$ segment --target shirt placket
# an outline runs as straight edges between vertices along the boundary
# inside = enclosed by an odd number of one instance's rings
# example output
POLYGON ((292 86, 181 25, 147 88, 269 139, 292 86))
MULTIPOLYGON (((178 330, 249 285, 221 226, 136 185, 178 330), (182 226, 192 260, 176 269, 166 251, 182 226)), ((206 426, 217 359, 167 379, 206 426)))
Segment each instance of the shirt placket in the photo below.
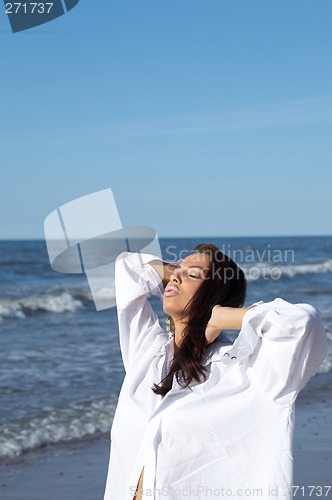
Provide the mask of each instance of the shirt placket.
MULTIPOLYGON (((156 480, 157 458, 157 438, 161 423, 162 410, 170 404, 169 400, 183 389, 178 383, 174 375, 172 388, 156 406, 149 419, 138 457, 139 455, 140 473, 144 466, 143 491, 142 500, 156 500, 156 480)), ((161 378, 165 376, 171 363, 174 351, 174 340, 172 339, 160 348, 157 354, 163 357, 164 361, 161 365, 161 369, 159 375, 161 378)), ((137 479, 136 485, 139 479, 135 477, 131 484, 137 479)))
POLYGON ((142 452, 144 463, 143 493, 142 498, 144 500, 148 500, 155 499, 156 487, 156 474, 157 458, 155 446, 156 438, 160 425, 160 415, 156 415, 153 419, 149 421, 146 432, 143 444, 143 452, 142 452))
MULTIPOLYGON (((156 438, 160 425, 161 416, 158 410, 163 401, 162 399, 152 413, 148 422, 140 450, 138 454, 138 459, 136 463, 140 464, 135 469, 130 481, 130 485, 137 485, 142 468, 144 467, 144 473, 142 491, 143 489, 142 500, 154 500, 156 492, 156 474, 157 458, 155 446, 156 442, 156 438)), ((160 380, 165 376, 170 364, 173 351, 170 340, 158 350, 157 355, 162 357, 163 361, 161 365, 159 376, 160 380)))

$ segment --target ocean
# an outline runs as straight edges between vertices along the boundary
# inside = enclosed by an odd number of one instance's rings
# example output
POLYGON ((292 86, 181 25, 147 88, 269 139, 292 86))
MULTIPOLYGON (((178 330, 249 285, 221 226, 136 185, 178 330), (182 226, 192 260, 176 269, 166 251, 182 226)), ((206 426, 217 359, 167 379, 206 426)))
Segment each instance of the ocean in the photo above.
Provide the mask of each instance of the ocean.
MULTIPOLYGON (((89 436, 97 437, 109 432, 124 374, 118 338, 116 308, 97 311, 85 275, 61 274, 52 270, 44 241, 0 241, 0 459, 3 463, 28 451, 47 445, 83 439, 89 436)), ((164 260, 173 261, 185 257, 194 246, 202 242, 212 242, 236 261, 245 271, 248 281, 248 291, 245 306, 260 300, 269 301, 279 297, 294 303, 310 303, 321 312, 328 338, 329 352, 319 371, 304 388, 297 400, 297 412, 331 411, 332 351, 332 237, 323 237, 161 238, 160 243, 164 260)), ((159 300, 151 298, 161 321, 166 320, 159 300)), ((235 338, 237 332, 229 332, 228 336, 235 338)), ((111 283, 107 294, 114 294, 111 283)))

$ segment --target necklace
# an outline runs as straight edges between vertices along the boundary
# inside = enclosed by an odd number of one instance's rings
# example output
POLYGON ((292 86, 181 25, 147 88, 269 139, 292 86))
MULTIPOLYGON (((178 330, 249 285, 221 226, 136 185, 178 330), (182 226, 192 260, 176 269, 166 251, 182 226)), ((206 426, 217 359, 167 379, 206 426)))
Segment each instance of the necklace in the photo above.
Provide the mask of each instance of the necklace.
POLYGON ((174 338, 175 334, 175 326, 173 320, 169 315, 166 321, 166 329, 168 333, 168 340, 170 340, 174 338))

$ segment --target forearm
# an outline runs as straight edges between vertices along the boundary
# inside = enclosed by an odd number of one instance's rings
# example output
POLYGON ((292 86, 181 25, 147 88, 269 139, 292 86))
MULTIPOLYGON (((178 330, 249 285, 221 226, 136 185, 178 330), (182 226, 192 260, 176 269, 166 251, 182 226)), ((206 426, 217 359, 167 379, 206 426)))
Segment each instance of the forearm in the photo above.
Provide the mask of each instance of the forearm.
POLYGON ((223 330, 237 330, 241 329, 242 325, 243 318, 245 314, 248 310, 252 308, 252 306, 244 308, 224 307, 220 307, 220 318, 218 322, 218 326, 223 330))
POLYGON ((244 308, 224 307, 218 305, 213 308, 211 318, 208 323, 206 330, 206 335, 207 343, 210 343, 214 341, 222 330, 239 330, 242 328, 242 324, 243 318, 245 314, 252 306, 244 308))

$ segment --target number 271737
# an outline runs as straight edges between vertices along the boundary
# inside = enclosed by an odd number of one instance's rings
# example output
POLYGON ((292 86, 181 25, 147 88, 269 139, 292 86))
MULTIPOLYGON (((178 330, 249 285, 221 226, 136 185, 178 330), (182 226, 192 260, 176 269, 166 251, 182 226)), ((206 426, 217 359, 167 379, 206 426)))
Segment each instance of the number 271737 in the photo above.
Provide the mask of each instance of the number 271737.
POLYGON ((49 14, 54 4, 52 1, 52 3, 36 2, 37 3, 31 2, 16 2, 12 3, 6 3, 5 6, 7 14, 16 14, 20 13, 29 14, 49 14))

